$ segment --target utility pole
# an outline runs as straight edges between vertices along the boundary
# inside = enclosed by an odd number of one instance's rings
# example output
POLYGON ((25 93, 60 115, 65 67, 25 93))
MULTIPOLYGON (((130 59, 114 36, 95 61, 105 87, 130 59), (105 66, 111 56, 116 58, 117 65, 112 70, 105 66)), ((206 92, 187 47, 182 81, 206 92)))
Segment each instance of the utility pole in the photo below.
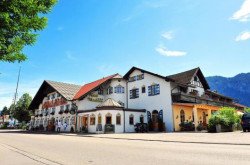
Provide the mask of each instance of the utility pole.
MULTIPOLYGON (((15 111, 16 102, 18 94, 18 89, 20 76, 21 66, 19 68, 18 77, 17 81, 16 88, 13 101, 13 111, 15 111)), ((10 111, 11 116, 12 118, 12 115, 10 111)))

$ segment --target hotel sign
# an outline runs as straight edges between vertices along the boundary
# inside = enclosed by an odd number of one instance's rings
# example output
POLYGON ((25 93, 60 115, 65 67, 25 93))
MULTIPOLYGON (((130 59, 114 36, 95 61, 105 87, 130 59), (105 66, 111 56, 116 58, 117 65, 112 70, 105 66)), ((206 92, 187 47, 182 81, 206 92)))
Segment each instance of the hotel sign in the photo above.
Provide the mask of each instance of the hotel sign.
POLYGON ((92 94, 94 93, 90 94, 88 97, 88 100, 94 102, 103 102, 103 98, 99 98, 98 95, 99 94, 92 94))

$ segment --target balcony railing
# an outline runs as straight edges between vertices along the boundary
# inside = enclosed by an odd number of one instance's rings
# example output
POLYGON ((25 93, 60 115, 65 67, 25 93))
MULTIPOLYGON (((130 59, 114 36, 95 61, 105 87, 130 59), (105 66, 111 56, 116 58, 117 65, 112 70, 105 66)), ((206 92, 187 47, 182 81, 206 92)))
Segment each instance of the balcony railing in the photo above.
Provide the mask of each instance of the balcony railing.
POLYGON ((172 93, 172 98, 173 102, 188 103, 205 104, 217 106, 231 106, 229 107, 235 106, 232 103, 220 101, 214 100, 210 98, 207 98, 196 95, 188 94, 181 92, 177 92, 179 93, 172 93))

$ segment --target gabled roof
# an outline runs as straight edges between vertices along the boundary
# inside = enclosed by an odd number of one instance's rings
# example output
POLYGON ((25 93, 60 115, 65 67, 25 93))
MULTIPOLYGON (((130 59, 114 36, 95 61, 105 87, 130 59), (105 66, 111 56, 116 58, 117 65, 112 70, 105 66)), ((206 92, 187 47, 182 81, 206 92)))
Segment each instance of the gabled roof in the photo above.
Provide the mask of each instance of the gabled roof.
POLYGON ((173 80, 167 77, 166 79, 166 76, 164 76, 151 72, 134 66, 123 76, 124 79, 128 79, 130 74, 135 70, 138 70, 142 72, 143 73, 147 73, 154 76, 164 79, 167 81, 171 81, 173 80))
POLYGON ((168 76, 167 77, 174 80, 177 83, 187 85, 191 82, 192 78, 196 75, 198 76, 205 90, 206 89, 210 89, 210 88, 204 76, 199 67, 197 68, 196 68, 183 72, 168 76))
POLYGON ((67 100, 72 100, 75 94, 80 88, 82 86, 78 85, 72 84, 60 82, 53 81, 47 80, 45 80, 40 87, 38 91, 32 101, 29 107, 29 109, 36 109, 38 108, 40 103, 43 101, 44 97, 46 97, 48 93, 55 92, 55 91, 57 92, 63 97, 67 100))
POLYGON ((103 78, 87 84, 83 85, 77 93, 75 94, 74 99, 74 100, 79 99, 83 97, 89 93, 90 92, 91 92, 101 85, 108 81, 109 80, 115 78, 122 78, 122 75, 121 77, 118 73, 107 77, 105 77, 103 78))
POLYGON ((103 108, 112 107, 123 108, 123 106, 122 106, 117 102, 113 99, 111 98, 109 98, 103 102, 96 107, 97 108, 103 108))
POLYGON ((47 83, 49 84, 59 93, 65 98, 68 100, 72 100, 75 95, 76 92, 79 91, 79 90, 81 86, 79 85, 72 84, 60 82, 58 82, 46 80, 47 83))

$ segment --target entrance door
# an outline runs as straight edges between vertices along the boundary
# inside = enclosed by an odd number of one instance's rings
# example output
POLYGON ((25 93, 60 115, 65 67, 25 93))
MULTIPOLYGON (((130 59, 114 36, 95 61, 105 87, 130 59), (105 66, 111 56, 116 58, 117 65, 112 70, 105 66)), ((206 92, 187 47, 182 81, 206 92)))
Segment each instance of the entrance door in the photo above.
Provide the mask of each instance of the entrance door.
POLYGON ((206 127, 207 125, 206 114, 207 113, 203 112, 203 126, 206 127))
POLYGON ((152 121, 153 131, 158 131, 159 129, 158 119, 159 119, 158 111, 156 110, 155 109, 152 113, 152 121))
POLYGON ((87 116, 83 116, 82 121, 82 131, 85 131, 85 133, 88 129, 88 117, 87 116))

